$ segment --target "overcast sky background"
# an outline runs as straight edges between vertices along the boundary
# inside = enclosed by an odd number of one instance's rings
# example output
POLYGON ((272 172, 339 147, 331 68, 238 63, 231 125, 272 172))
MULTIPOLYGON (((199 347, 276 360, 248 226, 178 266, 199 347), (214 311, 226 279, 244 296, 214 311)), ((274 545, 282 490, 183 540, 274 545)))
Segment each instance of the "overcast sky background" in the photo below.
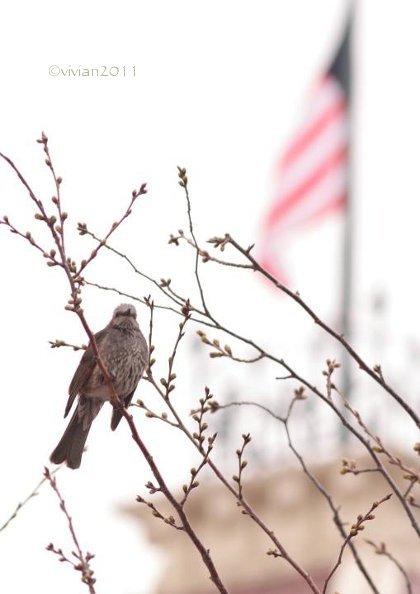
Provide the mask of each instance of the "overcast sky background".
MULTIPOLYGON (((191 252, 167 245, 168 234, 186 226, 185 203, 176 178, 176 165, 188 167, 197 235, 203 240, 228 231, 246 245, 258 241, 261 221, 269 204, 273 169, 298 120, 311 84, 328 63, 340 36, 346 4, 340 0, 214 1, 99 2, 62 4, 42 1, 10 3, 0 23, 1 81, 0 150, 14 159, 40 195, 48 199, 53 190, 40 146, 34 142, 43 129, 48 135, 56 169, 63 178, 63 196, 71 230, 82 220, 101 236, 127 205, 132 189, 147 180, 150 193, 136 204, 132 217, 115 236, 114 245, 131 256, 142 269, 158 278, 171 277, 183 293, 194 295, 191 252), (49 76, 49 66, 61 67, 136 66, 136 77, 94 78, 49 76)), ((406 345, 417 345, 419 321, 418 232, 420 182, 418 164, 420 86, 418 78, 420 4, 415 0, 362 0, 358 3, 356 67, 356 157, 355 317, 358 346, 368 355, 378 345, 392 377, 405 388, 401 375, 411 364, 406 345), (377 328, 371 318, 371 303, 378 291, 387 295, 386 325, 377 328)), ((0 228, 2 268, 2 414, 0 418, 1 471, 0 524, 40 479, 45 462, 65 426, 62 417, 68 385, 80 355, 69 350, 50 350, 48 340, 60 338, 79 343, 86 341, 75 317, 64 311, 68 291, 59 271, 49 269, 34 250, 0 228)), ((159 568, 159 557, 138 530, 115 512, 117 504, 132 500, 150 476, 123 427, 111 435, 108 427, 110 412, 96 421, 82 467, 78 472, 60 471, 59 480, 78 528, 83 546, 96 553, 94 564, 101 594, 149 593, 159 568)), ((211 304, 220 317, 307 371, 321 370, 322 360, 302 356, 302 346, 315 339, 310 321, 294 306, 252 275, 220 271, 209 263, 203 273, 211 304)), ((44 550, 49 541, 70 549, 64 518, 51 491, 44 488, 0 537, 0 555, 5 569, 0 576, 0 588, 9 594, 28 591, 69 594, 83 588, 69 569, 44 550)), ((291 284, 332 324, 338 319, 340 221, 338 216, 296 235, 283 256, 291 284)), ((190 456, 179 437, 164 432, 138 415, 142 433, 172 485, 187 480, 190 456)), ((20 229, 41 229, 24 190, 4 163, 0 164, 0 207, 20 229)), ((107 255, 93 264, 90 278, 144 296, 153 289, 107 255)), ((93 329, 103 328, 120 298, 86 289, 85 311, 93 329)), ((157 363, 163 376, 178 323, 171 316, 161 315, 156 325, 157 363)), ((89 253, 93 243, 75 233, 68 240, 69 249, 77 259, 89 253)), ((188 348, 180 355, 185 387, 197 385, 188 348)), ((410 368, 412 397, 419 384, 414 368, 410 368)), ((147 310, 139 309, 141 327, 147 330, 147 310)), ((193 400, 183 401, 179 406, 187 413, 193 400)), ((153 404, 153 396, 146 386, 140 387, 153 404)))

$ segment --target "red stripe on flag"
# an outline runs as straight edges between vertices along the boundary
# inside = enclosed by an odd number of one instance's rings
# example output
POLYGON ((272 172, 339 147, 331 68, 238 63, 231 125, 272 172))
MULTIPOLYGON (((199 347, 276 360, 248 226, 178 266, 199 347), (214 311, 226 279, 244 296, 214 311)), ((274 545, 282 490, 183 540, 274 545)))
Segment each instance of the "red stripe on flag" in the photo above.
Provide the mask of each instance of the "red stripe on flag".
POLYGON ((310 97, 309 109, 281 161, 281 171, 275 170, 274 202, 264 221, 264 233, 260 258, 265 268, 274 274, 281 275, 282 257, 280 250, 284 244, 284 239, 295 229, 315 220, 326 214, 343 207, 346 199, 346 164, 348 157, 348 125, 346 97, 337 79, 329 73, 322 78, 310 97))
POLYGON ((328 172, 334 169, 347 159, 347 145, 341 147, 332 154, 328 156, 326 160, 322 162, 320 166, 308 175, 304 181, 293 191, 284 198, 278 201, 269 213, 266 220, 266 225, 270 227, 281 217, 285 215, 290 210, 300 201, 321 181, 328 172))
POLYGON ((315 141, 316 137, 320 135, 324 128, 328 126, 334 120, 342 118, 346 111, 346 103, 343 98, 342 100, 337 99, 337 103, 333 104, 329 109, 316 120, 312 126, 304 131, 288 149, 282 159, 280 166, 283 169, 291 165, 294 160, 306 149, 308 145, 315 141))

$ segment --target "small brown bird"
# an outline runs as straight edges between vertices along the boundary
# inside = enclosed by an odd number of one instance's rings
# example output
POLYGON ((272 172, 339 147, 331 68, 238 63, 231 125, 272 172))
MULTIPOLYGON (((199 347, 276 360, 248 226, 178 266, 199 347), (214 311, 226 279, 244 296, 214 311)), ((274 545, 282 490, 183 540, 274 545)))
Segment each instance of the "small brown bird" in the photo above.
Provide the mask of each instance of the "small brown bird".
MULTIPOLYGON (((136 310, 132 304, 121 304, 114 310, 112 320, 104 329, 95 334, 95 338, 101 358, 112 378, 115 391, 127 408, 147 365, 148 357, 148 349, 146 341, 138 326, 136 310)), ((64 416, 68 414, 77 395, 79 397, 77 407, 60 441, 50 457, 51 462, 58 464, 66 462, 68 467, 76 470, 80 465, 84 447, 92 422, 106 400, 110 400, 110 389, 98 365, 91 345, 89 345, 81 359, 69 387, 69 397, 64 416)), ((122 413, 114 408, 110 428, 115 431, 122 417, 122 413)))

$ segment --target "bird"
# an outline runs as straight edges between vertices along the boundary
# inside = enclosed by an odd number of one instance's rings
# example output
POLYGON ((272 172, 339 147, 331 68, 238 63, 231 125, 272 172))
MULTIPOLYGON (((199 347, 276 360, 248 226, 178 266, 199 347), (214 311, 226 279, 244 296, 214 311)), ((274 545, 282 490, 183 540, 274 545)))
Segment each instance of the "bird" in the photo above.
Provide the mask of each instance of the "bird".
MULTIPOLYGON (((94 335, 100 357, 112 379, 114 390, 126 409, 129 405, 138 384, 146 369, 148 362, 148 347, 137 321, 137 312, 132 304, 120 304, 115 309, 111 320, 106 327, 94 335)), ((55 464, 66 463, 69 468, 76 469, 80 466, 86 440, 92 423, 99 412, 104 402, 111 399, 110 387, 99 366, 91 343, 88 344, 71 381, 68 392, 69 396, 64 415, 66 418, 78 396, 78 402, 72 417, 59 442, 50 457, 50 461, 55 464)), ((114 432, 122 417, 122 411, 114 408, 112 413, 111 428, 114 432)))

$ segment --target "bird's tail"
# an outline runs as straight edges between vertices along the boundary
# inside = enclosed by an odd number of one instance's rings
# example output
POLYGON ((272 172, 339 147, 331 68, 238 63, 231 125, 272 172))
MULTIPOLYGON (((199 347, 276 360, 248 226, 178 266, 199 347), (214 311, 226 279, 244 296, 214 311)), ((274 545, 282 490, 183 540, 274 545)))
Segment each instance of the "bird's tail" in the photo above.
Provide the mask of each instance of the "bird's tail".
POLYGON ((79 407, 77 407, 62 437, 50 457, 50 461, 55 464, 60 464, 66 461, 68 468, 76 469, 80 467, 82 455, 87 437, 91 426, 91 421, 87 425, 79 417, 79 407))

